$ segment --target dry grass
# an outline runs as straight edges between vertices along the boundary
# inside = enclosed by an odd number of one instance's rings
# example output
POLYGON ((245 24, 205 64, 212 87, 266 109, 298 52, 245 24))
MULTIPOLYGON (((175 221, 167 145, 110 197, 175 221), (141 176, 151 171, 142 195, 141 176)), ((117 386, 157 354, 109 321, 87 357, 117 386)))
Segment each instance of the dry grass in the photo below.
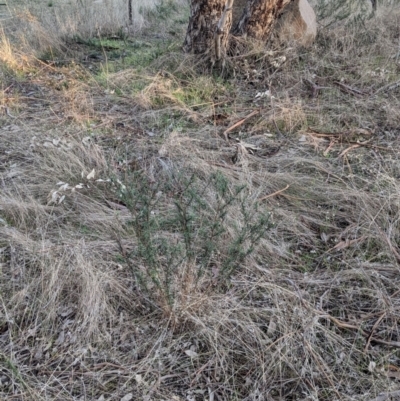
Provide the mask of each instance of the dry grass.
MULTIPOLYGON (((145 11, 153 8, 158 4, 153 0, 148 0, 141 2, 132 2, 132 21, 129 20, 129 14, 128 1, 120 0, 111 2, 106 0, 93 1, 89 0, 74 0, 70 1, 62 0, 53 0, 45 2, 34 0, 16 0, 12 2, 6 1, 6 6, 12 15, 17 11, 17 17, 21 17, 21 13, 29 13, 31 21, 36 18, 40 20, 43 29, 51 29, 51 33, 57 33, 57 37, 76 35, 84 35, 93 36, 104 30, 111 32, 131 25, 131 29, 135 31, 142 29, 145 24, 145 20, 143 15, 145 11)), ((47 39, 51 36, 46 35, 47 39)))
POLYGON ((178 53, 158 54, 159 45, 148 32, 132 39, 134 54, 144 52, 155 61, 139 67, 137 58, 114 59, 78 64, 89 50, 84 47, 74 49, 79 58, 62 66, 49 65, 23 53, 6 31, 1 37, 0 164, 0 398, 6 400, 122 400, 238 400, 374 400, 380 393, 398 391, 399 371, 400 160, 398 156, 400 115, 398 76, 399 13, 372 19, 368 30, 337 27, 321 31, 316 44, 310 50, 292 48, 264 54, 257 48, 246 62, 235 60, 227 70, 227 79, 196 74, 192 60, 178 53), (169 219, 177 204, 187 199, 186 179, 197 176, 195 189, 205 204, 191 229, 193 250, 202 251, 202 235, 218 205, 218 197, 208 178, 218 171, 227 178, 230 192, 238 185, 247 186, 227 210, 222 233, 214 242, 218 244, 202 277, 197 275, 202 258, 185 254, 168 277, 168 252, 185 239, 186 230, 169 219), (222 269, 238 232, 257 218, 256 209, 270 215, 268 228, 247 258, 226 277, 222 269), (144 190, 126 195, 132 187, 154 192, 150 217, 158 229, 151 232, 154 245, 166 242, 166 253, 154 253, 154 267, 138 250, 143 239, 134 224, 144 207, 144 190), (230 132, 226 141, 222 132, 257 109, 258 113, 230 132), (137 177, 145 177, 146 187, 139 187, 137 177), (241 203, 253 213, 244 216, 241 203), (165 280, 158 286, 153 276, 165 280))

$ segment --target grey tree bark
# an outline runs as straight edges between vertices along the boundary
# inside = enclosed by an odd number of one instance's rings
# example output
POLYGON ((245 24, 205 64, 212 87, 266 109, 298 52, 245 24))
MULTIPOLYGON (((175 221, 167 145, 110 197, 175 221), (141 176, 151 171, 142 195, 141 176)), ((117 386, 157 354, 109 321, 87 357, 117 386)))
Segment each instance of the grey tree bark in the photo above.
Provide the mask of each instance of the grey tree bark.
POLYGON ((183 47, 184 51, 196 54, 203 54, 208 56, 212 59, 218 59, 218 49, 216 49, 216 42, 218 42, 220 47, 219 51, 221 56, 221 52, 226 51, 228 36, 231 27, 232 15, 230 4, 234 1, 218 0, 192 0, 190 17, 184 44, 183 47))
POLYGON ((234 35, 250 37, 262 40, 266 40, 271 32, 275 21, 283 10, 292 0, 191 0, 191 11, 190 18, 183 47, 184 51, 203 55, 208 57, 214 62, 219 59, 224 58, 227 53, 227 49, 232 26, 232 9, 234 17, 238 21, 232 32, 234 35), (237 17, 241 11, 241 17, 237 17))
POLYGON ((128 10, 129 24, 132 25, 133 23, 133 15, 132 4, 132 0, 128 0, 128 10))
POLYGON ((276 20, 283 10, 292 0, 249 0, 238 23, 233 32, 235 35, 246 36, 262 40, 266 40, 271 32, 271 31, 276 20))

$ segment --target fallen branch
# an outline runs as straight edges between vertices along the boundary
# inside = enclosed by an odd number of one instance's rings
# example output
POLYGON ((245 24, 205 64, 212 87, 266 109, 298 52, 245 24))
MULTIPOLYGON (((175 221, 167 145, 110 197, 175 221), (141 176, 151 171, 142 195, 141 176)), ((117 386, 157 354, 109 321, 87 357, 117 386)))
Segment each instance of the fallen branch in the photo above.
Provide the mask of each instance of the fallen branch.
POLYGON ((223 134, 226 141, 227 139, 228 141, 228 133, 232 131, 234 129, 241 125, 250 118, 258 114, 260 112, 257 110, 255 110, 248 115, 234 124, 230 127, 225 130, 223 134))
POLYGON ((310 127, 307 132, 308 134, 319 137, 338 137, 340 138, 345 137, 349 137, 353 135, 364 136, 371 136, 372 134, 369 130, 361 128, 357 128, 350 131, 334 132, 324 132, 320 131, 316 128, 312 128, 310 127))
POLYGON ((351 87, 342 83, 338 81, 334 81, 334 85, 335 83, 343 92, 351 94, 355 96, 364 96, 369 94, 369 92, 363 91, 356 88, 351 87))
POLYGON ((317 97, 318 97, 319 91, 323 89, 330 89, 330 87, 328 87, 320 86, 311 81, 311 80, 304 78, 303 81, 305 83, 309 86, 312 92, 311 95, 312 98, 317 97))
POLYGON ((385 92, 388 91, 393 90, 400 86, 400 80, 395 82, 384 86, 380 88, 374 92, 374 95, 376 95, 381 92, 385 92))
POLYGON ((262 201, 271 197, 273 197, 280 194, 281 193, 287 190, 290 186, 291 185, 287 185, 286 187, 273 193, 262 197, 258 199, 258 201, 262 201))
POLYGON ((366 238, 366 236, 360 236, 362 237, 351 240, 348 239, 344 240, 341 241, 332 248, 325 252, 328 253, 335 250, 336 251, 344 249, 349 247, 359 242, 361 242, 365 240, 366 238))
POLYGON ((6 113, 10 118, 15 119, 18 117, 12 115, 10 112, 8 107, 6 106, 0 106, 1 107, 5 109, 6 111, 6 113))
POLYGON ((362 331, 361 327, 343 322, 328 314, 324 314, 324 313, 318 311, 321 316, 321 317, 325 317, 327 318, 337 326, 340 328, 355 330, 362 334, 365 338, 366 337, 369 342, 375 342, 384 345, 400 348, 400 342, 390 341, 381 340, 381 339, 374 337, 371 336, 363 330, 362 331))
POLYGON ((327 147, 323 153, 324 156, 327 156, 328 155, 330 151, 337 142, 337 139, 333 138, 330 143, 328 147, 327 147))
POLYGON ((373 334, 380 323, 386 315, 386 312, 384 312, 377 320, 372 328, 370 333, 367 339, 367 340, 366 344, 364 348, 364 352, 367 352, 369 346, 372 338, 373 334))
POLYGON ((367 142, 347 142, 350 144, 359 145, 357 146, 371 148, 376 149, 388 151, 391 151, 392 149, 385 147, 383 147, 369 143, 369 140, 367 144, 367 142))
MULTIPOLYGON (((337 132, 338 133, 332 132, 326 133, 318 131, 315 129, 310 130, 305 133, 312 137, 321 138, 337 138, 336 141, 346 139, 346 137, 349 137, 356 134, 367 136, 371 136, 371 132, 367 130, 361 129, 357 129, 353 131, 337 132)), ((387 151, 391 151, 392 149, 385 147, 380 146, 370 143, 371 139, 363 142, 358 142, 352 141, 347 139, 346 142, 351 145, 355 145, 354 147, 364 147, 381 150, 387 151)), ((338 156, 341 157, 346 153, 354 148, 350 147, 351 148, 347 149, 338 156)), ((325 152, 331 149, 330 145, 325 152)))
POLYGON ((347 148, 340 153, 338 157, 341 158, 347 155, 347 153, 354 149, 359 148, 360 146, 359 144, 355 144, 347 148))

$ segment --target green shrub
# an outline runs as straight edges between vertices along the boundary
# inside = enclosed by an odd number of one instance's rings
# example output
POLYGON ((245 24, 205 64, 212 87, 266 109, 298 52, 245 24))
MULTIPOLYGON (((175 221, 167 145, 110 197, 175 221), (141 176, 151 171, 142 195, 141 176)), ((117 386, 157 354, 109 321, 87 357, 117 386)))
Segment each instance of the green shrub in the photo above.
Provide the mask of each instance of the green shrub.
POLYGON ((204 182, 193 174, 188 178, 172 174, 157 184, 153 182, 143 173, 135 173, 126 177, 123 184, 119 181, 118 192, 119 198, 128 208, 132 216, 131 231, 135 239, 134 250, 123 256, 140 288, 151 294, 155 294, 159 300, 172 309, 176 298, 182 291, 199 289, 204 279, 216 280, 222 287, 226 286, 232 274, 242 266, 244 261, 254 250, 259 241, 269 227, 269 214, 258 210, 258 206, 251 201, 249 192, 245 186, 234 186, 220 173, 213 174, 204 182))
MULTIPOLYGON (((384 2, 381 0, 334 0, 336 1, 328 0, 316 0, 315 9, 317 14, 318 20, 323 21, 323 25, 328 25, 332 23, 343 21, 347 23, 363 23, 366 19, 371 18, 379 7, 379 4, 384 2)), ((385 2, 386 6, 394 6, 400 2, 397 0, 385 2)))

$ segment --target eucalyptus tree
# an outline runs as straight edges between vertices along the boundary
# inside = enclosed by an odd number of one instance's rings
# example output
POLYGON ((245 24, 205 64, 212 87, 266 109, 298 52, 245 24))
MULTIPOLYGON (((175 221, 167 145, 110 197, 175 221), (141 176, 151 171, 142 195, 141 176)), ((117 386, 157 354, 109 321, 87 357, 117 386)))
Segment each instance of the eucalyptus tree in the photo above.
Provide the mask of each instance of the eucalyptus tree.
POLYGON ((196 54, 201 54, 215 62, 226 56, 229 42, 229 37, 231 33, 237 36, 249 37, 261 40, 265 40, 269 37, 275 21, 289 3, 298 0, 191 0, 190 7, 190 17, 183 48, 186 52, 190 52, 196 54))

